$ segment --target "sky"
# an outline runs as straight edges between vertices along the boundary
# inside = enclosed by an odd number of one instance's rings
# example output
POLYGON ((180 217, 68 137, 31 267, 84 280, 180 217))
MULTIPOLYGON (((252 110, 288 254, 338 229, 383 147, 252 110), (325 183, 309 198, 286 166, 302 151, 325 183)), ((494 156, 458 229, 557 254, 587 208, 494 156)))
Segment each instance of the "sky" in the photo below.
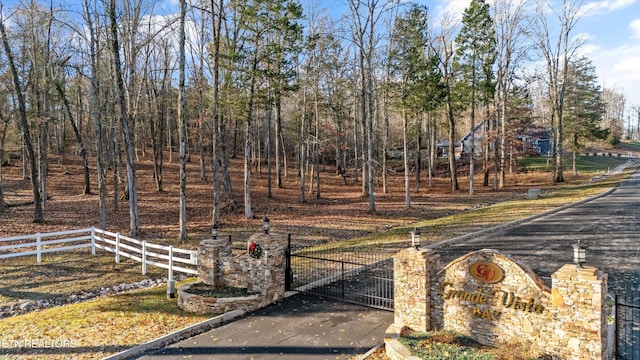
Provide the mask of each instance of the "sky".
MULTIPOLYGON (((586 11, 580 18, 572 34, 583 36, 587 41, 581 50, 582 54, 591 59, 596 68, 599 80, 602 86, 624 94, 627 100, 628 116, 632 106, 640 106, 640 0, 581 0, 586 11)), ((437 17, 446 12, 460 17, 465 8, 469 6, 470 0, 415 0, 414 2, 428 6, 431 15, 437 17)), ((318 8, 324 8, 331 14, 338 17, 337 12, 347 10, 346 0, 300 0, 304 8, 310 3, 315 3, 318 8)), ((163 12, 168 13, 177 8, 178 0, 159 0, 156 8, 163 12)), ((15 5, 18 0, 0 0, 4 5, 5 11, 15 5)), ((80 3, 80 0, 64 0, 65 3, 80 3)), ((562 0, 547 0, 555 6, 562 0)), ((495 0, 486 0, 490 5, 495 0)), ((54 0, 55 3, 62 0, 54 0)))
MULTIPOLYGON (((582 0, 585 11, 584 15, 580 17, 573 33, 577 36, 584 36, 587 40, 580 53, 593 61, 595 66, 601 86, 612 89, 624 94, 627 100, 627 115, 631 114, 631 106, 640 106, 640 0, 604 0, 596 1, 582 0)), ((456 13, 462 13, 469 4, 470 0, 439 0, 425 2, 428 6, 438 12, 447 10, 456 13)), ((633 120, 638 121, 637 116, 633 112, 633 120)))
MULTIPOLYGON (((597 74, 602 87, 612 89, 625 95, 628 110, 625 117, 631 114, 632 105, 640 107, 640 0, 581 0, 585 11, 578 21, 572 33, 576 36, 580 36, 587 40, 580 53, 590 59, 596 67, 597 74)), ((443 14, 447 13, 456 18, 461 18, 464 11, 469 5, 471 0, 415 0, 414 2, 425 5, 429 8, 429 15, 437 19, 443 14)), ((319 0, 327 8, 339 7, 346 0, 319 0)), ((546 0, 556 8, 560 4, 560 0, 546 0)), ((632 125, 638 121, 636 113, 633 113, 632 125)), ((490 5, 495 1, 487 0, 490 5)))

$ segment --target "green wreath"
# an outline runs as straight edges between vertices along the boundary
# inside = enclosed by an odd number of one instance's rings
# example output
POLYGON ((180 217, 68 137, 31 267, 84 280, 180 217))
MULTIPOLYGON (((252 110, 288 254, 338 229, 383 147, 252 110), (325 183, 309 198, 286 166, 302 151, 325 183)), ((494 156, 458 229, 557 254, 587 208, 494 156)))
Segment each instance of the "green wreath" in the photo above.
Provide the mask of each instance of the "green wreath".
POLYGON ((256 242, 251 242, 249 246, 249 255, 253 258, 257 259, 261 258, 263 254, 263 250, 261 246, 260 245, 255 243, 256 242))

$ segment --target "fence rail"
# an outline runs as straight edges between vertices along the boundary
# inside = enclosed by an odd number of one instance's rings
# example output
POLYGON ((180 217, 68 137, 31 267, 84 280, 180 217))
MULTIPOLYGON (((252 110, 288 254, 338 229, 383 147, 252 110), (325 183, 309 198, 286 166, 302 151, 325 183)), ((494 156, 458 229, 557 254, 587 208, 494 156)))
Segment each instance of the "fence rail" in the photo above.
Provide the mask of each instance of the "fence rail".
POLYGON ((178 272, 191 275, 197 275, 197 251, 178 248, 150 243, 132 238, 124 235, 92 227, 88 228, 58 232, 42 233, 4 238, 0 238, 0 259, 35 255, 39 264, 42 260, 42 254, 86 248, 90 248, 93 256, 97 248, 114 254, 116 263, 120 262, 121 257, 125 257, 141 263, 141 272, 145 276, 147 265, 168 269, 168 280, 173 282, 173 273, 178 272))

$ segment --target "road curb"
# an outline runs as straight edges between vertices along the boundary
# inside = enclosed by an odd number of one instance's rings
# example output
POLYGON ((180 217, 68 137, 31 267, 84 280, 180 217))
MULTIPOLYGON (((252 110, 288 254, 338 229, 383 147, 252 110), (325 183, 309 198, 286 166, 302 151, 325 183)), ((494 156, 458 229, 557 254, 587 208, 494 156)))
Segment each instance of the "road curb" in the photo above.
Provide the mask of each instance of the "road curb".
MULTIPOLYGON (((225 323, 233 321, 245 316, 247 313, 243 310, 235 310, 201 322, 176 331, 167 335, 154 339, 121 352, 101 359, 102 360, 121 360, 128 359, 145 354, 150 351, 155 350, 208 331, 225 323)), ((298 294, 298 291, 286 291, 283 298, 286 298, 298 294)))
POLYGON ((214 328, 219 325, 236 319, 245 315, 247 313, 243 310, 235 310, 187 327, 169 334, 147 342, 113 355, 101 359, 104 360, 119 360, 128 359, 143 354, 148 351, 166 346, 179 340, 188 338, 214 328))

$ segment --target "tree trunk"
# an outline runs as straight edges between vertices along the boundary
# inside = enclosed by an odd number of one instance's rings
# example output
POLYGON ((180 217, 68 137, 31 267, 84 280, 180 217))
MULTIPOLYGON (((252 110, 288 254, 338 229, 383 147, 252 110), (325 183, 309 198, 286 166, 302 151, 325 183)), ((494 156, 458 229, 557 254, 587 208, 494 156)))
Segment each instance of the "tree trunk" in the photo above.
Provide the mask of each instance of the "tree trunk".
POLYGON ((279 189, 283 188, 282 175, 282 161, 281 157, 283 157, 284 146, 281 146, 280 139, 282 137, 282 133, 281 98, 279 94, 276 94, 275 103, 275 161, 276 181, 276 185, 279 189))
POLYGON ((300 143, 300 164, 299 168, 300 180, 300 203, 306 203, 305 193, 305 189, 306 175, 307 167, 306 167, 308 146, 307 137, 308 130, 307 129, 306 102, 306 84, 304 84, 302 88, 302 94, 303 98, 302 103, 302 107, 300 143))
POLYGON ((448 90, 447 99, 447 114, 449 125, 449 136, 448 153, 450 173, 451 188, 453 192, 460 190, 457 178, 457 171, 455 155, 455 122, 453 112, 449 91, 448 90))
POLYGON ((429 152, 427 168, 428 166, 428 174, 429 188, 433 188, 434 183, 433 179, 435 174, 435 166, 437 153, 436 126, 435 122, 430 113, 428 115, 427 127, 428 141, 429 152))
POLYGON ((485 105, 485 113, 483 123, 484 138, 483 147, 483 167, 484 173, 483 186, 489 186, 490 161, 490 145, 491 143, 489 134, 492 134, 492 123, 489 118, 489 112, 488 107, 489 106, 485 105))
MULTIPOLYGON (((220 75, 219 64, 219 55, 221 31, 223 4, 223 0, 218 0, 218 11, 216 17, 214 0, 211 0, 212 22, 213 20, 212 28, 214 29, 213 66, 212 106, 212 153, 213 189, 214 201, 212 215, 212 226, 219 226, 220 222, 220 203, 221 199, 220 192, 220 183, 221 147, 219 143, 221 138, 220 133, 221 126, 219 112, 219 79, 220 75)), ((229 194, 231 190, 229 182, 228 188, 229 194)))
POLYGON ((244 162, 244 202, 245 210, 244 208, 245 219, 253 219, 253 214, 251 204, 251 188, 250 184, 251 176, 252 139, 252 127, 253 105, 255 93, 256 73, 257 65, 258 61, 257 56, 257 52, 255 50, 252 61, 250 87, 247 112, 247 117, 245 131, 244 162))
POLYGON ((318 95, 319 91, 317 81, 314 90, 314 108, 315 130, 315 136, 314 165, 315 173, 316 195, 316 199, 321 199, 320 173, 320 161, 319 157, 320 149, 320 121, 319 102, 318 95))
POLYGON ((410 182, 409 156, 408 141, 407 137, 408 137, 407 131, 408 125, 408 116, 407 111, 405 106, 403 106, 402 111, 402 118, 403 140, 403 158, 404 176, 405 198, 405 207, 410 209, 411 205, 410 182))
MULTIPOLYGON (((266 154, 267 168, 267 198, 272 198, 272 177, 271 146, 272 136, 271 132, 272 112, 271 106, 267 112, 267 125, 265 150, 266 154)), ((271 89, 271 84, 267 86, 271 89)))
POLYGON ((178 95, 178 109, 177 114, 179 126, 179 145, 180 167, 180 183, 179 212, 179 240, 187 240, 187 223, 186 204, 187 200, 186 191, 186 161, 185 157, 187 136, 186 131, 186 101, 185 97, 186 93, 185 84, 185 48, 186 36, 185 31, 186 9, 186 0, 180 0, 180 18, 179 53, 179 72, 178 95))
POLYGON ((4 213, 8 205, 4 202, 3 185, 2 167, 5 161, 4 157, 5 153, 4 151, 9 120, 8 118, 4 118, 0 112, 0 119, 4 123, 4 127, 2 133, 0 141, 0 213, 4 213))
POLYGON ((30 135, 27 114, 26 104, 23 93, 21 83, 10 46, 6 33, 2 14, 0 14, 0 33, 2 37, 3 44, 9 65, 11 70, 18 103, 18 107, 22 133, 23 131, 23 140, 26 147, 30 163, 31 173, 31 179, 34 203, 34 223, 44 223, 41 195, 39 189, 39 181, 36 160, 36 156, 30 135))
POLYGON ((473 73, 472 82, 471 117, 470 145, 469 155, 470 159, 469 172, 469 195, 473 195, 474 193, 475 164, 475 85, 475 60, 472 65, 473 73))
POLYGON ((500 100, 499 110, 500 132, 499 140, 500 148, 500 155, 499 178, 499 182, 498 189, 504 189, 506 182, 506 172, 507 148, 506 138, 507 140, 506 131, 506 120, 507 98, 506 90, 504 86, 503 86, 501 91, 502 97, 500 100))
POLYGON ((415 180, 416 178, 415 191, 417 194, 420 190, 421 177, 422 159, 421 149, 422 145, 422 131, 420 125, 417 132, 416 141, 416 156, 415 161, 416 173, 415 180))
POLYGON ((128 189, 130 220, 130 235, 135 236, 139 235, 139 221, 137 201, 137 192, 134 157, 134 146, 128 118, 123 77, 120 57, 118 37, 118 27, 116 11, 116 0, 110 0, 109 11, 109 16, 111 24, 111 47, 114 64, 118 96, 118 101, 120 108, 121 125, 124 137, 126 154, 126 163, 128 178, 128 189))
POLYGON ((61 84, 56 81, 55 86, 62 101, 68 118, 73 131, 80 150, 80 154, 82 158, 84 179, 84 194, 86 195, 91 194, 90 185, 90 179, 87 153, 84 145, 82 137, 78 128, 75 123, 72 111, 71 110, 70 104, 65 92, 61 84))

